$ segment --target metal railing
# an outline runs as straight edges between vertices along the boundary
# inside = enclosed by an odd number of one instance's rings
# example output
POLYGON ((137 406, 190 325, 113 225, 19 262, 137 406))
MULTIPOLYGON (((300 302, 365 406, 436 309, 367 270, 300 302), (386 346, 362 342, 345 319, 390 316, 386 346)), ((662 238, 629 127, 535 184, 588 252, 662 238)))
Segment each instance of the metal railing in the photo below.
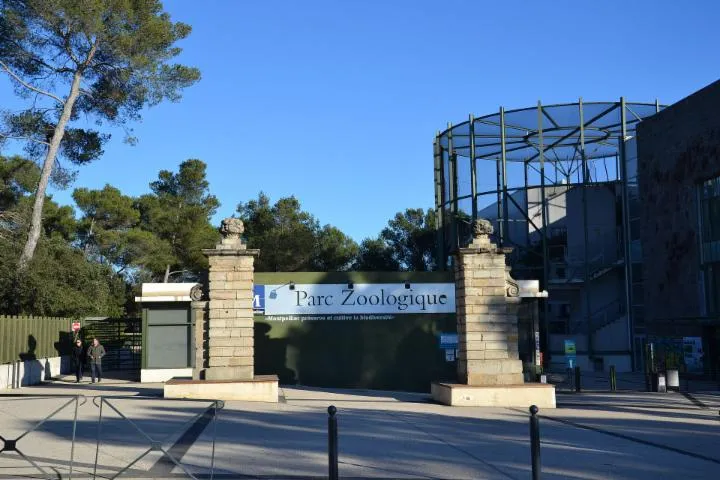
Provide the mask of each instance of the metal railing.
POLYGON ((579 319, 569 324, 569 334, 583 334, 588 332, 593 333, 611 324, 626 315, 625 304, 618 299, 606 304, 592 312, 590 316, 589 324, 585 314, 579 319))
POLYGON ((550 280, 561 282, 585 281, 595 279, 610 270, 622 260, 622 243, 617 231, 608 232, 594 232, 590 235, 592 239, 586 247, 581 243, 566 245, 561 244, 550 246, 550 280), (588 253, 587 264, 587 279, 586 276, 586 263, 585 254, 586 248, 588 253))
MULTIPOLYGON (((130 469, 141 460, 152 452, 160 452, 163 457, 182 470, 187 477, 196 480, 198 477, 188 470, 182 462, 172 454, 169 448, 163 446, 165 440, 154 438, 145 431, 134 421, 120 410, 114 403, 118 399, 123 398, 133 400, 139 397, 109 397, 100 396, 93 399, 93 403, 99 410, 96 447, 93 471, 93 478, 97 478, 97 469, 101 445, 103 418, 103 406, 106 406, 133 427, 140 437, 148 443, 148 448, 109 478, 115 479, 130 469)), ((183 400, 184 402, 205 403, 210 403, 204 410, 182 424, 181 428, 176 429, 175 433, 181 434, 203 416, 211 414, 213 423, 212 446, 209 479, 214 479, 215 461, 215 449, 218 411, 224 407, 224 402, 217 400, 213 401, 193 400, 183 400)), ((172 438, 172 433, 165 432, 165 438, 172 438)))
POLYGON ((37 470, 46 478, 57 478, 56 472, 48 472, 41 467, 38 463, 29 456, 25 455, 20 448, 20 442, 32 433, 38 431, 44 424, 69 407, 73 406, 72 434, 70 440, 70 455, 68 467, 69 471, 67 478, 72 479, 73 474, 75 451, 75 444, 77 428, 78 409, 87 402, 87 398, 82 395, 59 395, 55 396, 37 395, 2 395, 0 401, 19 401, 38 400, 43 399, 48 400, 65 399, 65 402, 30 428, 26 430, 21 434, 12 438, 6 433, 4 435, 0 429, 0 441, 2 441, 2 447, 0 450, 0 456, 14 453, 37 470))

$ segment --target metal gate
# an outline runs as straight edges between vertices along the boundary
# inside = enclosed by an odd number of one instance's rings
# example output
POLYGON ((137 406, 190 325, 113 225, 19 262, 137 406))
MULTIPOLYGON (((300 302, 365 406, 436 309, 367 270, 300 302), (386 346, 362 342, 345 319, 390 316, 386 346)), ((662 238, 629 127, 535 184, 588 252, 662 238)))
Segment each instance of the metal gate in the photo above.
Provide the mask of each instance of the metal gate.
POLYGON ((86 342, 96 337, 106 350, 106 354, 102 361, 104 370, 128 370, 139 371, 141 366, 142 332, 142 322, 140 318, 112 318, 95 317, 85 319, 81 334, 86 342))

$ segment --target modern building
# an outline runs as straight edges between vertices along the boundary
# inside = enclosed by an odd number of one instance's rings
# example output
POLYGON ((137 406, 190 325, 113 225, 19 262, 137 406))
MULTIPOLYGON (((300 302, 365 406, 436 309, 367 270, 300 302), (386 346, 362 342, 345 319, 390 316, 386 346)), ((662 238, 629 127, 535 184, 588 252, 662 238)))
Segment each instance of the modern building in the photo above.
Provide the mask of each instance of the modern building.
POLYGON ((494 222, 496 240, 500 246, 513 248, 512 269, 515 278, 538 278, 550 295, 541 309, 541 335, 546 367, 564 368, 570 356, 584 369, 603 371, 614 365, 618 371, 643 370, 648 366, 651 350, 653 361, 682 363, 690 371, 718 374, 720 370, 720 114, 720 80, 669 107, 627 101, 552 105, 498 112, 453 125, 438 134, 434 142, 436 207, 438 211, 438 261, 445 269, 452 266, 452 251, 466 242, 473 218, 486 218, 494 222))
POLYGON ((494 221, 497 245, 513 248, 512 271, 516 278, 541 280, 541 288, 550 293, 541 310, 541 343, 546 366, 564 368, 567 364, 566 350, 574 350, 574 359, 582 369, 601 371, 614 365, 619 372, 642 368, 644 337, 635 338, 634 316, 642 317, 642 301, 634 299, 633 292, 641 278, 642 260, 632 242, 639 242, 638 232, 632 228, 638 217, 636 174, 628 171, 628 165, 636 163, 635 145, 636 125, 663 109, 659 104, 630 103, 621 98, 618 102, 583 102, 533 107, 499 112, 452 125, 437 135, 434 146, 436 207, 438 211, 438 260, 446 269, 451 267, 453 250, 467 241, 472 220, 479 217, 494 221))
POLYGON ((682 349, 689 368, 714 374, 719 372, 720 340, 720 114, 720 81, 717 81, 642 122, 637 129, 637 163, 631 166, 637 170, 637 184, 629 184, 635 190, 639 208, 630 225, 634 235, 641 240, 642 251, 637 253, 641 260, 642 280, 637 282, 644 299, 643 320, 636 323, 637 334, 651 343, 671 343, 682 349))

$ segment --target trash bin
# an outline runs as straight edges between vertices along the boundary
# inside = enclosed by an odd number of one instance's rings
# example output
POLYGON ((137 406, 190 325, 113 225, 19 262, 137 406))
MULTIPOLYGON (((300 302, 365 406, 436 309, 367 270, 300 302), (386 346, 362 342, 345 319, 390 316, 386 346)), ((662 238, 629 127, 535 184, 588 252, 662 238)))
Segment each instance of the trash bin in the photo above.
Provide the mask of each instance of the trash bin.
POLYGON ((673 391, 678 391, 678 393, 680 389, 679 372, 677 369, 668 369, 666 373, 667 377, 667 389, 673 391))
POLYGON ((666 377, 664 373, 661 373, 657 374, 657 386, 655 390, 656 391, 660 393, 666 393, 667 391, 666 377))

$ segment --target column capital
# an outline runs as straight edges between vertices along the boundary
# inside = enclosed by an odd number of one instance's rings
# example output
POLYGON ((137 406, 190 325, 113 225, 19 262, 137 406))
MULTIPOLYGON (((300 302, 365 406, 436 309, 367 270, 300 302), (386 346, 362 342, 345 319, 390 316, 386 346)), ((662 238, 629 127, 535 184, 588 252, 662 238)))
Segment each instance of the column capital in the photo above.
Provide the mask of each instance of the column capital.
POLYGON ((250 256, 257 257, 261 254, 259 249, 232 248, 215 248, 213 249, 203 249, 202 253, 208 257, 213 256, 250 256))

